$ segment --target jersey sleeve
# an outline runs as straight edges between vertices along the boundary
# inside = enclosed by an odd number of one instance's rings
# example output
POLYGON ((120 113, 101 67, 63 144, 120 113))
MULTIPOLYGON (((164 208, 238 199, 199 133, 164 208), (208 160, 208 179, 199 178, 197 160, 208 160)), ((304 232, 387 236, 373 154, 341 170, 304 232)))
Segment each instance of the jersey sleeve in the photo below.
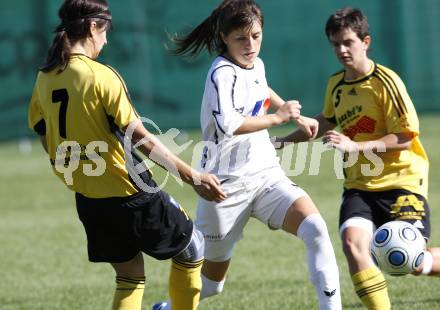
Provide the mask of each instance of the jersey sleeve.
POLYGON ((244 121, 244 116, 239 113, 235 108, 234 95, 236 84, 236 75, 233 67, 229 66, 225 66, 218 69, 212 73, 211 78, 217 92, 217 100, 213 100, 210 102, 212 111, 218 128, 223 133, 228 136, 233 136, 234 132, 241 126, 244 121))
POLYGON ((405 86, 401 79, 394 72, 385 72, 382 77, 384 81, 379 97, 382 105, 387 127, 387 132, 392 133, 411 133, 416 137, 419 133, 419 123, 416 111, 409 95, 408 94, 405 86))
POLYGON ((336 124, 336 120, 334 106, 332 100, 332 84, 330 80, 329 81, 326 88, 324 100, 324 104, 322 112, 322 114, 326 119, 335 124, 336 124))
POLYGON ((37 89, 37 85, 36 83, 33 90, 32 95, 28 109, 28 126, 40 136, 44 136, 46 133, 46 125, 44 117, 41 108, 38 95, 37 89))
POLYGON ((135 120, 139 118, 139 116, 132 105, 128 91, 124 82, 120 76, 114 69, 110 68, 112 70, 106 74, 106 78, 101 80, 100 89, 103 104, 107 114, 113 118, 116 125, 121 129, 125 127, 135 120))

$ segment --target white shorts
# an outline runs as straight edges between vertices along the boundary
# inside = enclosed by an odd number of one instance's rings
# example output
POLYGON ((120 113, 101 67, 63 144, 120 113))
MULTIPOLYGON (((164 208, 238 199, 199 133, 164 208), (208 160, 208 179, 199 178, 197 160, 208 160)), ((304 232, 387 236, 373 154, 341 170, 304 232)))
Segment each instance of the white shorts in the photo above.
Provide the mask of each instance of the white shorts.
POLYGON ((262 171, 251 176, 232 177, 221 180, 223 190, 229 195, 223 202, 217 203, 200 199, 198 204, 195 224, 204 235, 205 241, 205 258, 211 261, 221 262, 231 258, 235 243, 241 239, 243 230, 250 217, 256 218, 273 229, 281 229, 288 208, 300 197, 308 196, 306 192, 291 181, 280 167, 276 167, 262 171))

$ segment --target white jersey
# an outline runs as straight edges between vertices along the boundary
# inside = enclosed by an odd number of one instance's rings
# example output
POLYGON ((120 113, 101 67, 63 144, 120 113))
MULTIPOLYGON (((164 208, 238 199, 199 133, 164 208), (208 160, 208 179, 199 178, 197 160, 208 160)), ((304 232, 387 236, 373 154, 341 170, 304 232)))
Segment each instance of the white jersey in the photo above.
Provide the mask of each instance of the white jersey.
POLYGON ((267 130, 262 130, 248 134, 234 135, 234 131, 241 126, 246 116, 257 116, 265 114, 269 104, 270 94, 265 75, 264 65, 260 57, 255 60, 253 68, 247 69, 240 67, 220 55, 214 61, 207 75, 201 110, 201 125, 205 146, 203 151, 201 165, 203 170, 221 176, 237 176, 250 175, 267 168, 279 166, 279 160, 272 144, 267 130))

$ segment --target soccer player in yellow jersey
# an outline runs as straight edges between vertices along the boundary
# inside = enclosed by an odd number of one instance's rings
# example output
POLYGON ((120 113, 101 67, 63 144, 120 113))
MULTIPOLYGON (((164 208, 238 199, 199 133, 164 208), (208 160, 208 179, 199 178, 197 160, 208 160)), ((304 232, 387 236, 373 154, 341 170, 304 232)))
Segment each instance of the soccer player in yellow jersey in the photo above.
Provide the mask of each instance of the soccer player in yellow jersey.
MULTIPOLYGON (((344 169, 345 177, 343 197, 340 213, 340 232, 353 283, 357 294, 368 309, 390 309, 390 302, 384 277, 372 260, 369 253, 369 246, 374 229, 388 221, 397 220, 407 221, 417 227, 428 241, 430 234, 429 207, 427 200, 428 176, 428 159, 419 138, 419 125, 416 111, 403 83, 396 73, 385 67, 372 61, 367 54, 371 40, 366 16, 359 9, 345 8, 337 11, 328 19, 325 30, 334 52, 345 69, 330 77, 327 87, 323 112, 315 117, 319 122, 318 136, 323 136, 324 143, 343 152, 346 160, 355 153, 359 156, 355 163, 347 163, 348 167, 344 169), (378 171, 365 169, 365 164, 375 166, 378 162, 383 164, 378 171), (338 125, 343 132, 332 130, 338 125)), ((440 248, 430 248, 425 254, 423 265, 416 273, 440 275, 440 248)), ((277 142, 299 142, 309 140, 301 131, 296 131, 286 137, 277 138, 277 142)))
POLYGON ((194 188, 196 192, 207 200, 222 201, 225 197, 218 179, 213 175, 199 173, 175 156, 148 131, 144 127, 130 100, 125 84, 115 70, 94 60, 107 42, 106 34, 111 25, 111 15, 106 0, 65 0, 59 11, 61 23, 56 29, 56 35, 49 51, 47 61, 38 74, 29 108, 29 126, 40 135, 44 148, 48 152, 54 172, 71 189, 76 192, 76 207, 87 234, 89 261, 94 262, 109 262, 116 272, 116 289, 113 301, 113 309, 140 309, 145 284, 144 267, 142 252, 158 259, 172 259, 169 285, 172 309, 195 309, 198 303, 201 286, 200 272, 204 248, 203 236, 195 227, 184 211, 174 199, 158 188, 148 171, 137 174, 129 171, 139 166, 140 159, 135 153, 132 144, 136 143, 139 150, 163 167, 173 171, 194 188))

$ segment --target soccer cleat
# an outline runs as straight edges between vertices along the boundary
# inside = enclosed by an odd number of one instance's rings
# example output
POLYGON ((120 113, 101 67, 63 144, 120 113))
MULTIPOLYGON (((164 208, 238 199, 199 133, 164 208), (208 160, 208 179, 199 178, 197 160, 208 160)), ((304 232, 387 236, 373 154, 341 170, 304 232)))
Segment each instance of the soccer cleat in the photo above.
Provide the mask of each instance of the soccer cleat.
POLYGON ((153 305, 152 310, 170 310, 170 304, 167 302, 158 302, 153 305))

